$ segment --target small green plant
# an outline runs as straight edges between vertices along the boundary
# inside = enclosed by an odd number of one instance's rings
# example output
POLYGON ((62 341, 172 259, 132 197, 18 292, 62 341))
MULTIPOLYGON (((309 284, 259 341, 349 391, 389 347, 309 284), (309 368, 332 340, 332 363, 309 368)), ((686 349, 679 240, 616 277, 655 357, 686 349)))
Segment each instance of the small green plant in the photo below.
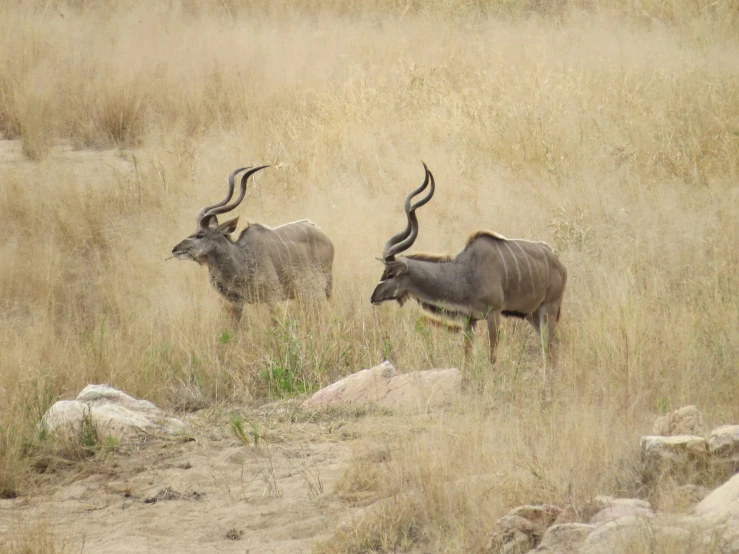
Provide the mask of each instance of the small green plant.
POLYGON ((425 319, 422 317, 418 317, 415 322, 414 327, 414 331, 420 335, 425 339, 428 339, 430 336, 430 330, 425 319))
POLYGON ((92 416, 90 409, 86 409, 83 413, 79 428, 78 437, 79 443, 83 448, 86 451, 93 454, 99 450, 102 443, 97 424, 92 416))
POLYGON ((248 434, 244 427, 244 421, 240 416, 234 415, 231 419, 230 426, 232 432, 240 442, 246 446, 253 446, 258 447, 260 436, 257 428, 253 423, 251 426, 251 433, 248 434))
POLYGON ((231 341, 232 337, 233 336, 231 331, 227 329, 224 329, 221 334, 219 338, 219 342, 224 345, 229 343, 231 341))
POLYGON ((392 356, 393 346, 392 342, 390 338, 384 338, 381 344, 381 348, 382 354, 384 360, 390 360, 392 356))
POLYGON ((104 441, 102 451, 105 453, 115 452, 120 446, 120 441, 115 437, 111 435, 107 435, 104 441))
POLYGON ((288 318, 283 321, 275 320, 276 325, 269 332, 274 354, 269 356, 266 362, 266 368, 262 373, 262 377, 268 384, 272 395, 283 396, 306 393, 315 388, 315 383, 307 379, 311 366, 321 366, 321 357, 316 351, 310 331, 304 338, 300 336, 297 319, 288 318))
POLYGON ((57 449, 57 453, 63 458, 74 461, 80 461, 94 457, 98 455, 115 451, 119 445, 119 441, 115 437, 102 434, 99 425, 88 408, 83 413, 78 426, 72 427, 67 433, 63 432, 57 437, 59 441, 53 448, 57 449))

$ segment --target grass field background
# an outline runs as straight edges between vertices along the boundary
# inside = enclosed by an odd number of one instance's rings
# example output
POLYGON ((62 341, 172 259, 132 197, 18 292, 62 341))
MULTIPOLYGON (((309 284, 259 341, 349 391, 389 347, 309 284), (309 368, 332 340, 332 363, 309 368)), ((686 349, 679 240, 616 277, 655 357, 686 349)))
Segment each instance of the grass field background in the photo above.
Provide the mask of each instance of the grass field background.
POLYGON ((386 240, 404 226, 402 199, 423 180, 423 159, 437 178, 437 195, 419 212, 420 236, 412 250, 455 253, 478 228, 551 243, 569 270, 560 328, 561 350, 551 407, 539 406, 540 356, 533 332, 523 322, 504 321, 496 368, 487 366, 487 338, 480 328, 472 358, 463 369, 479 385, 465 406, 431 421, 421 440, 401 436, 391 463, 373 464, 359 454, 347 485, 385 494, 399 490, 421 491, 393 504, 389 519, 369 518, 326 549, 386 548, 424 543, 439 551, 482 546, 491 521, 518 502, 541 500, 576 505, 595 494, 627 491, 636 459, 635 446, 655 416, 689 403, 697 404, 711 424, 739 421, 737 362, 739 347, 739 206, 739 18, 736 2, 720 1, 705 7, 687 0, 631 2, 362 2, 318 0, 300 2, 78 1, 6 2, 0 9, 0 132, 20 152, 1 156, 0 215, 6 226, 0 250, 0 491, 7 497, 33 489, 38 473, 33 462, 44 448, 35 424, 54 399, 73 396, 87 383, 105 382, 173 410, 254 402, 310 391, 388 358, 402 371, 462 364, 462 337, 427 325, 412 305, 371 307, 368 298, 382 271, 378 257, 386 240), (174 245, 194 230, 196 210, 223 197, 226 175, 237 166, 274 163, 256 177, 238 213, 242 220, 275 225, 307 217, 317 223, 336 244, 335 295, 330 304, 248 307, 239 328, 230 325, 202 267, 168 258, 174 245), (494 494, 445 485, 476 475, 517 470, 531 477, 496 481, 494 494))

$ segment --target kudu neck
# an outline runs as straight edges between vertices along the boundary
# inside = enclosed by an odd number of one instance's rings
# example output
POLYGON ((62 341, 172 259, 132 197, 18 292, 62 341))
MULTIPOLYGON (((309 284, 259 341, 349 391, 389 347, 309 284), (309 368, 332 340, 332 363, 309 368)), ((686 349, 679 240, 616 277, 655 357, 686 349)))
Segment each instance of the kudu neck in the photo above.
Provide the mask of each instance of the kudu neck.
POLYGON ((460 302, 464 300, 469 294, 468 277, 466 273, 466 266, 454 260, 450 261, 431 261, 402 257, 403 261, 407 264, 409 280, 412 284, 409 293, 420 297, 441 299, 460 302))
POLYGON ((211 277, 214 280, 228 286, 237 279, 244 280, 253 270, 254 261, 253 257, 249 255, 248 246, 227 241, 218 245, 218 248, 213 251, 209 256, 207 263, 211 277))

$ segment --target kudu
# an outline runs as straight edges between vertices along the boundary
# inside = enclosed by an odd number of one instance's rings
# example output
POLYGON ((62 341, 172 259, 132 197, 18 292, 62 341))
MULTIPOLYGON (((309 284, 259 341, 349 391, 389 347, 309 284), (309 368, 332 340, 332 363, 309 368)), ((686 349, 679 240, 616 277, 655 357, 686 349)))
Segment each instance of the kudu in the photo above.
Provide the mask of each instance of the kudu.
POLYGON ((268 166, 235 169, 228 177, 228 194, 220 203, 200 209, 196 217, 197 231, 173 247, 172 253, 177 259, 192 260, 208 268, 211 284, 226 300, 229 311, 236 322, 240 319, 245 303, 270 302, 293 298, 300 292, 309 291, 318 285, 329 299, 332 287, 332 269, 334 250, 331 240, 310 220, 301 220, 273 228, 254 223, 248 224, 235 242, 231 237, 237 226, 238 218, 219 224, 216 216, 234 210, 244 199, 248 177, 268 166), (228 204, 233 196, 235 175, 245 170, 239 196, 232 204, 228 204))
POLYGON ((491 231, 479 231, 470 236, 463 250, 455 256, 444 256, 425 254, 397 255, 411 247, 418 235, 418 221, 415 211, 431 200, 435 190, 434 177, 424 163, 426 175, 423 184, 407 196, 404 206, 408 222, 405 230, 395 235, 386 243, 381 260, 385 267, 383 274, 371 297, 372 305, 395 299, 402 306, 407 299, 414 298, 432 319, 463 325, 467 339, 465 343, 465 355, 470 349, 474 327, 479 320, 487 320, 490 347, 490 361, 494 363, 501 315, 526 319, 540 335, 546 363, 552 363, 554 332, 559 317, 567 276, 566 269, 546 243, 519 239, 511 240, 491 231), (425 197, 413 204, 411 200, 426 189, 430 182, 430 189, 425 197))

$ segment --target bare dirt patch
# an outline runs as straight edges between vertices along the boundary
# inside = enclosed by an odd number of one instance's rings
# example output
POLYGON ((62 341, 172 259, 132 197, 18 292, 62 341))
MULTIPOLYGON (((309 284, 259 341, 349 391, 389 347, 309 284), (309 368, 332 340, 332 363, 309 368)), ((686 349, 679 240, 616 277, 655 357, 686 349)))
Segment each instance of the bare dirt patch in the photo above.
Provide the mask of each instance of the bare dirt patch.
MULTIPOLYGON (((98 552, 120 553, 150 551, 191 552, 310 552, 315 541, 328 538, 348 513, 348 507, 334 492, 336 482, 343 474, 352 455, 352 443, 362 422, 355 420, 297 423, 284 422, 270 423, 268 431, 259 431, 256 445, 245 445, 231 434, 227 418, 194 414, 188 421, 198 430, 190 440, 174 440, 144 435, 136 440, 123 443, 117 451, 92 464, 50 476, 48 483, 33 494, 0 502, 0 535, 10 541, 26 527, 46 528, 62 543, 74 550, 83 547, 98 552)), ((262 425, 268 419, 251 413, 246 416, 262 425)))

